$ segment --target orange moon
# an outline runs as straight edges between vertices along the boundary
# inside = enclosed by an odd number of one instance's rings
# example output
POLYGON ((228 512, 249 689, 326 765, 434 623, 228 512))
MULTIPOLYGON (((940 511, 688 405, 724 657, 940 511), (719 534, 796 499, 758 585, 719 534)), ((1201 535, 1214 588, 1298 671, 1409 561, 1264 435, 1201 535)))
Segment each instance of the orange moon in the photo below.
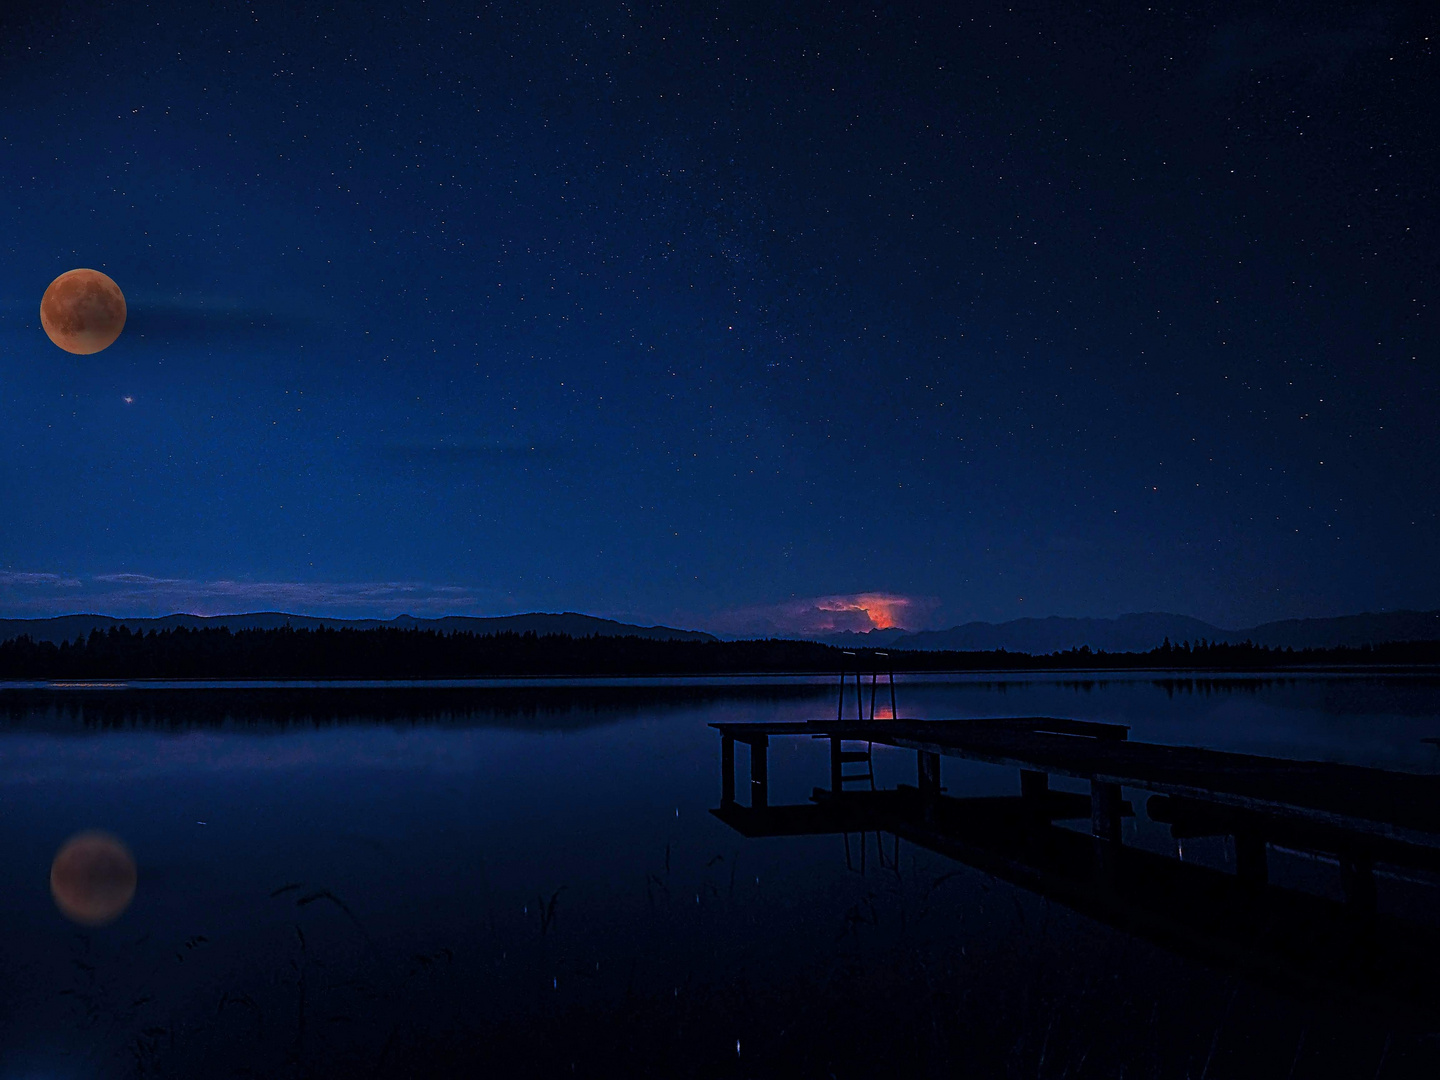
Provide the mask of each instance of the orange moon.
POLYGON ((129 905, 136 891, 137 871, 134 859, 124 844, 114 837, 102 832, 90 831, 73 836, 59 851, 52 864, 50 876, 51 892, 60 911, 72 921, 88 926, 102 926, 119 917, 129 905))
POLYGON ((50 340, 58 347, 73 354, 86 355, 96 353, 113 344, 123 329, 127 314, 126 302, 118 285, 107 274, 91 269, 75 269, 60 275, 47 288, 42 298, 40 309, 41 323, 50 340))

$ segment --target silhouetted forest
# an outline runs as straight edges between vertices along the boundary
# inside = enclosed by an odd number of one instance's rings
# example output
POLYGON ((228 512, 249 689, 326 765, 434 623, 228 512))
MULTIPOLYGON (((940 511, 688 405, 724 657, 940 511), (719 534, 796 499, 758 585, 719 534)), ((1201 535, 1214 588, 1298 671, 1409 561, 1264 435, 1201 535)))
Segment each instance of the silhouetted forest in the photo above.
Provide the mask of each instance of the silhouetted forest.
MULTIPOLYGON (((435 679, 567 676, 688 675, 806 672, 830 673, 857 662, 837 647, 811 642, 772 639, 728 642, 665 641, 628 637, 583 637, 469 633, 406 629, 175 629, 136 633, 122 626, 57 645, 21 637, 0 643, 0 679, 435 679)), ((1402 642, 1360 647, 1297 650, 1204 641, 1174 645, 1168 641, 1149 652, 1110 653, 1082 648, 1044 655, 999 651, 975 652, 889 651, 881 662, 900 672, 988 670, 1141 668, 1259 670, 1314 666, 1440 664, 1440 641, 1402 642)), ((858 660, 867 671, 873 662, 871 651, 861 651, 858 660)))

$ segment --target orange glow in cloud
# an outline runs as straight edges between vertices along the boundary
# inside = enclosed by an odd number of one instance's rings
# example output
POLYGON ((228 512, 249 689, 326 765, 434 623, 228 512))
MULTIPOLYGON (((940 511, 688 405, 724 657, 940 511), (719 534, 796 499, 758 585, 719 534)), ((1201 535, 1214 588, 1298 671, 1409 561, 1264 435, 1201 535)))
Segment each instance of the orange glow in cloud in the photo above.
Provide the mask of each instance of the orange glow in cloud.
POLYGON ((749 636, 809 636, 842 633, 864 633, 873 630, 903 629, 912 631, 925 629, 938 606, 937 599, 880 592, 864 592, 795 599, 771 605, 736 609, 711 615, 703 621, 718 632, 749 636))
MULTIPOLYGON (((880 593, 863 593, 850 596, 838 596, 822 598, 815 603, 817 611, 862 615, 868 619, 870 625, 862 629, 888 629, 898 626, 904 626, 903 616, 912 606, 913 602, 909 597, 880 593)), ((819 629, 857 629, 853 619, 836 619, 830 626, 819 629)))

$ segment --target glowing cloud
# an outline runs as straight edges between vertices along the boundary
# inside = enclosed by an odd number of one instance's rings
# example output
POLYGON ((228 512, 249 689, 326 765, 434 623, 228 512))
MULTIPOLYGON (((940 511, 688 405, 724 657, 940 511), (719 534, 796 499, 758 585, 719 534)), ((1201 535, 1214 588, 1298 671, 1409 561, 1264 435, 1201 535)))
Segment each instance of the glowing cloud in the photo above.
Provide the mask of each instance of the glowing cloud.
MULTIPOLYGON (((910 597, 880 593, 864 593, 851 596, 820 597, 815 603, 816 611, 832 613, 848 622, 861 614, 868 623, 863 629, 889 629, 904 625, 902 619, 916 604, 910 597)), ((837 625, 836 629, 850 628, 837 625)))
POLYGON ((924 629, 937 604, 933 599, 880 592, 865 592, 799 599, 774 605, 733 610, 702 621, 722 633, 762 636, 772 635, 813 636, 844 632, 862 633, 879 629, 924 629))

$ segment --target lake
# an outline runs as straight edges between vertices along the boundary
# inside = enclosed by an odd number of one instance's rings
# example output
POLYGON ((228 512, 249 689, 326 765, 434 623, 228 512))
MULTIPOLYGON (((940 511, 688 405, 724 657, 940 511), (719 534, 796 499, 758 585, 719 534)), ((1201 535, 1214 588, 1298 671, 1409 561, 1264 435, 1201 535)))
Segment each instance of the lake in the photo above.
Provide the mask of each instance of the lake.
MULTIPOLYGON (((885 833, 744 838, 709 812, 720 804, 719 738, 709 723, 834 717, 833 679, 793 678, 443 684, 0 687, 0 971, 0 1077, 243 1076, 601 1076, 1403 1077, 1440 1075, 1440 1050, 1429 1022, 1314 988, 1277 985, 1229 964, 1204 962, 885 833), (133 901, 104 926, 67 918, 51 891, 52 863, 69 838, 94 829, 118 838, 136 861, 133 901)), ((1439 765, 1440 678, 1433 675, 1206 676, 1061 674, 898 678, 901 714, 920 718, 1052 716, 1130 725, 1130 739, 1434 774, 1439 765)), ((770 804, 802 803, 829 778, 824 742, 789 738, 770 749, 770 804)), ((1223 836, 1176 841, 1135 796, 1124 843, 1223 870, 1235 857, 1223 836)), ((1431 926, 1440 894, 1424 874, 1377 878, 1380 910, 1431 926)), ((1340 896, 1338 867, 1300 852, 1273 852, 1271 881, 1325 899, 1340 896)), ((1015 770, 946 759, 942 778, 950 797, 1017 794, 1015 770)), ((876 785, 915 784, 913 752, 876 748, 876 785)))

